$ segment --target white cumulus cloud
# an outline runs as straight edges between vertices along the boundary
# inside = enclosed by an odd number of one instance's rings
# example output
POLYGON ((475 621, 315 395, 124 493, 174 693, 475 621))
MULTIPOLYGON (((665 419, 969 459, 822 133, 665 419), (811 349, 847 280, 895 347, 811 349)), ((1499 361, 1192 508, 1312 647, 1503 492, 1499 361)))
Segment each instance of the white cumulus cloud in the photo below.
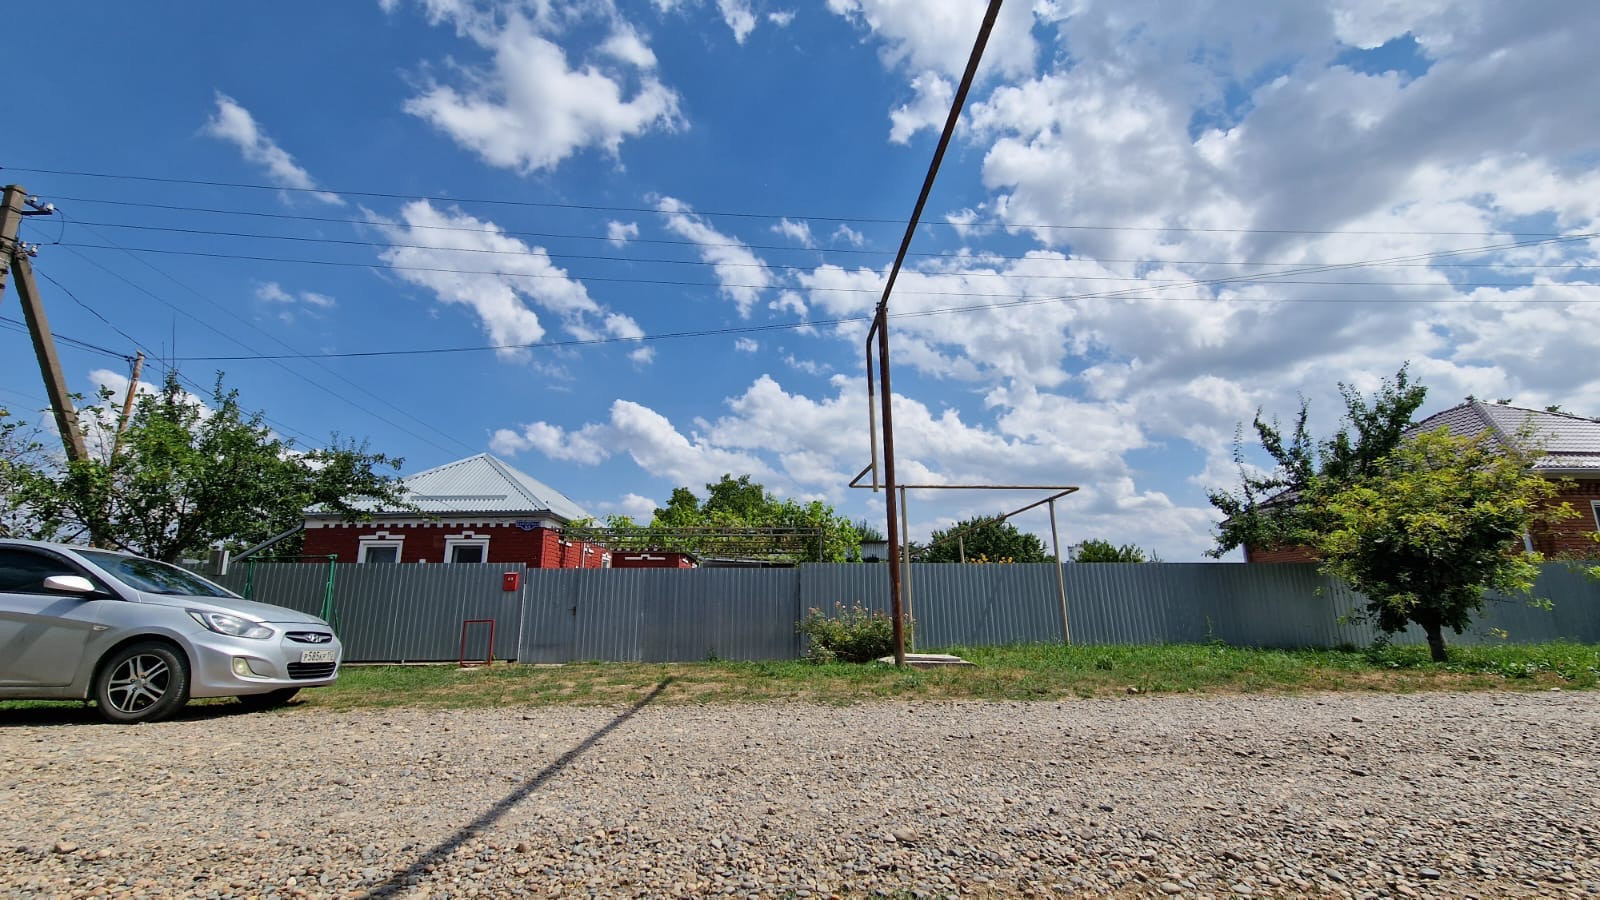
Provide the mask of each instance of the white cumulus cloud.
POLYGON ((216 111, 201 131, 206 135, 232 144, 237 147, 245 159, 262 167, 273 181, 280 186, 309 192, 305 195, 327 204, 343 205, 344 201, 335 194, 316 189, 316 183, 307 171, 294 161, 293 157, 266 135, 250 112, 231 97, 217 91, 215 95, 216 111))

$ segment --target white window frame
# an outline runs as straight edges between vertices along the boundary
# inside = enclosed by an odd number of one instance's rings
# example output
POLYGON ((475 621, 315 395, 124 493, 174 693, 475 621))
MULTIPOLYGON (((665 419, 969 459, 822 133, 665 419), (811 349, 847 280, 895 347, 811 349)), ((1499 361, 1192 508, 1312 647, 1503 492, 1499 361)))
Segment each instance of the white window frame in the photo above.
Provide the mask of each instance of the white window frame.
POLYGON ((1591 509, 1592 515, 1598 530, 1600 530, 1600 500, 1591 500, 1591 509))
POLYGON ((455 548, 460 547, 479 547, 482 551, 482 563, 489 563, 489 549, 490 539, 488 535, 481 535, 471 531, 467 531, 457 535, 446 535, 443 562, 452 564, 455 548))
POLYGON ((373 534, 360 537, 357 562, 361 564, 368 564, 368 551, 373 548, 393 547, 396 551, 394 563, 399 564, 403 559, 403 549, 404 537, 391 535, 384 530, 373 534))

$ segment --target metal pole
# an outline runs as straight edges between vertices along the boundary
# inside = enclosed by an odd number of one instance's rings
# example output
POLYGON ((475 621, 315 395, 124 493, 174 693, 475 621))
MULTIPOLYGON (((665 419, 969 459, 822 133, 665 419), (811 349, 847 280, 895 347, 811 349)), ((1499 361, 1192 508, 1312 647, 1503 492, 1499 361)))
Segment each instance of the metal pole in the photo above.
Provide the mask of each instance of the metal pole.
POLYGON ((1054 549, 1058 580, 1058 594, 1064 644, 1072 644, 1065 589, 1063 564, 1060 550, 1054 497, 1048 503, 1051 526, 1053 550, 1054 549))
POLYGON ((904 585, 905 612, 906 618, 913 626, 907 640, 908 648, 915 650, 915 618, 913 608, 912 570, 910 549, 907 496, 905 486, 900 486, 900 497, 901 534, 905 541, 903 586, 904 585))
POLYGON ((335 620, 334 594, 337 560, 337 554, 329 554, 328 560, 329 569, 326 586, 324 604, 320 615, 329 625, 337 630, 337 624, 335 620))
POLYGON ((887 323, 887 303, 881 301, 877 315, 877 331, 880 372, 882 382, 881 407, 883 430, 883 464, 888 540, 892 627, 895 663, 899 668, 906 665, 906 652, 902 603, 900 561, 900 530, 897 518, 898 499, 896 489, 895 456, 894 451, 887 323))
POLYGON ((883 440, 884 486, 886 493, 891 598, 896 666, 905 666, 905 651, 899 563, 899 524, 896 520, 898 501, 896 494, 889 353, 887 329, 889 300, 957 123, 1003 1, 990 0, 965 70, 956 92, 942 132, 894 261, 889 270, 875 316, 873 329, 869 329, 868 344, 870 348, 872 332, 876 331, 882 392, 881 401, 883 440))
POLYGON ((872 342, 877 324, 876 319, 866 339, 866 374, 867 378, 869 421, 869 444, 871 456, 870 469, 872 473, 872 490, 876 493, 879 489, 879 469, 877 411, 875 407, 874 374, 872 370, 872 342))

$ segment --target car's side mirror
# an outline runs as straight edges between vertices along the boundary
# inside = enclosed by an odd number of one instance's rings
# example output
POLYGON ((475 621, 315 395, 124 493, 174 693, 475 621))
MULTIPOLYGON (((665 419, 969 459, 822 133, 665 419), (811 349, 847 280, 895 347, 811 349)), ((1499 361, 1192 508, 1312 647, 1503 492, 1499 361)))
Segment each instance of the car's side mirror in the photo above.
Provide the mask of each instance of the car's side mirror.
POLYGON ((93 594, 102 593, 89 578, 78 575, 57 575, 47 577, 42 584, 48 590, 79 594, 93 594))

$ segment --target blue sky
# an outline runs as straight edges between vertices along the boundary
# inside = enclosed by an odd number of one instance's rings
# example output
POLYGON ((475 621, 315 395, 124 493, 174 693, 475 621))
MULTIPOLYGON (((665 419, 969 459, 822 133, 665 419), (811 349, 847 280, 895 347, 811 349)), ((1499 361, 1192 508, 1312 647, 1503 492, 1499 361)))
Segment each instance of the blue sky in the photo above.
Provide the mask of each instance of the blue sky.
MULTIPOLYGON (((35 4, 13 10, 7 28, 30 53, 11 78, 26 106, 0 136, 0 180, 22 184, 62 213, 25 224, 54 330, 73 389, 124 388, 136 348, 201 388, 219 372, 286 437, 319 446, 335 431, 406 459, 406 473, 490 450, 596 512, 645 515, 675 487, 748 472, 782 496, 824 499, 849 515, 882 519, 882 500, 845 484, 868 460, 862 338, 983 12, 977 0, 388 2, 169 5, 35 4)), ((1064 543, 1097 537, 1192 561, 1211 545, 1206 488, 1233 486, 1232 435, 1259 407, 1288 417, 1306 396, 1322 429, 1332 426, 1340 380, 1368 390, 1406 361, 1431 389, 1426 414, 1472 395, 1597 415, 1595 238, 1600 229, 1598 8, 1588 3, 1112 3, 1008 2, 893 299, 897 441, 904 480, 1082 485, 1059 509, 1064 543)), ((27 415, 46 404, 24 333, 0 322, 0 404, 27 415)), ((1031 502, 1034 496, 926 493, 911 500, 912 535, 1031 502)))

